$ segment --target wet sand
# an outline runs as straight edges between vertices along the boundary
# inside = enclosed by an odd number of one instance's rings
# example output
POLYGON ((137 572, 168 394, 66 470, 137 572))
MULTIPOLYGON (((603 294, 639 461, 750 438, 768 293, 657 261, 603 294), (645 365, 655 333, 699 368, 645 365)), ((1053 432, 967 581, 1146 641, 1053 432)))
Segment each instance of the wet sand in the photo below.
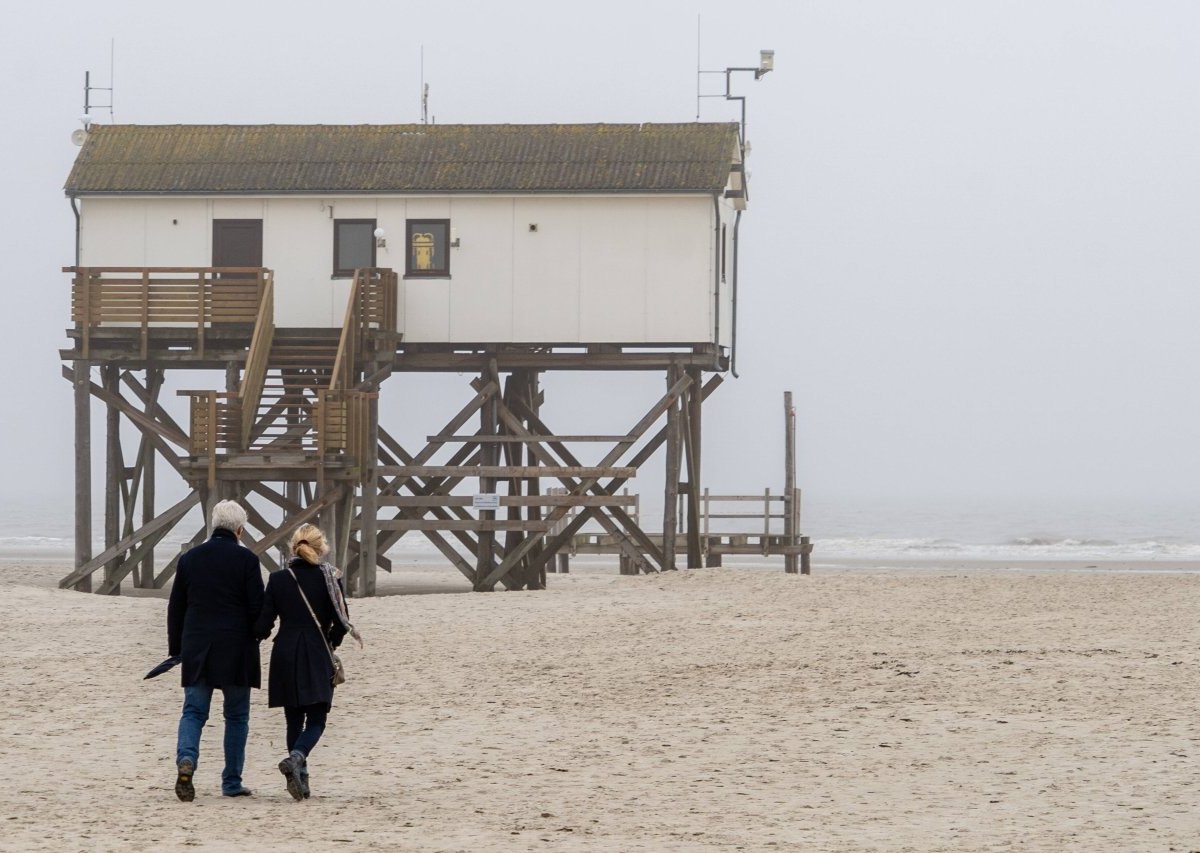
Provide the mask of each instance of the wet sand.
MULTIPOLYGON (((0 847, 7 849, 150 849, 183 844, 209 849, 347 846, 351 849, 458 850, 596 849, 601 850, 1185 850, 1200 847, 1200 725, 1196 721, 1200 580, 1195 564, 1097 565, 923 564, 906 570, 820 563, 810 578, 729 567, 633 578, 581 567, 540 593, 390 595, 350 605, 369 647, 344 654, 351 680, 339 689, 327 735, 312 756, 313 800, 293 803, 274 767, 283 753, 283 714, 267 708, 265 691, 254 694, 246 778, 256 797, 236 801, 219 797, 220 720, 205 730, 194 804, 179 803, 172 794, 174 734, 182 695, 175 674, 144 683, 140 676, 165 655, 165 604, 159 596, 92 597, 50 588, 68 569, 52 561, 10 561, 0 568, 0 590, 7 603, 0 684, 9 706, 0 719, 0 847)), ((389 590, 463 588, 455 571, 415 568, 380 581, 389 590)))

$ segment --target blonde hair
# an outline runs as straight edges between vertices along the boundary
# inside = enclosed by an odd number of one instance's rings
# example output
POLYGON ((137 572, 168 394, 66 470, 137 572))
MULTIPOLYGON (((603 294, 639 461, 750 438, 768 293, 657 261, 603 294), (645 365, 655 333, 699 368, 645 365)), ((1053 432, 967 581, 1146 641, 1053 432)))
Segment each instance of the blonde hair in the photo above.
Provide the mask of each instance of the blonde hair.
POLYGON ((290 549, 293 554, 311 564, 317 565, 323 556, 328 553, 329 549, 324 533, 317 526, 310 524, 302 524, 293 534, 290 541, 290 549))

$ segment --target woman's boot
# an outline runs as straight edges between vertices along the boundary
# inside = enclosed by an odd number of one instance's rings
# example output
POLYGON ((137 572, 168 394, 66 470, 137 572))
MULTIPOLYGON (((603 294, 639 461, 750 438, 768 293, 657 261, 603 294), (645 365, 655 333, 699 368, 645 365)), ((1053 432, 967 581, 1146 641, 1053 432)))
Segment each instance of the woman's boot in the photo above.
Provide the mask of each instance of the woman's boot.
POLYGON ((302 774, 305 770, 306 756, 297 750, 292 750, 287 758, 281 761, 278 766, 279 770, 286 778, 286 787, 289 794, 297 801, 304 799, 306 786, 303 781, 302 774))

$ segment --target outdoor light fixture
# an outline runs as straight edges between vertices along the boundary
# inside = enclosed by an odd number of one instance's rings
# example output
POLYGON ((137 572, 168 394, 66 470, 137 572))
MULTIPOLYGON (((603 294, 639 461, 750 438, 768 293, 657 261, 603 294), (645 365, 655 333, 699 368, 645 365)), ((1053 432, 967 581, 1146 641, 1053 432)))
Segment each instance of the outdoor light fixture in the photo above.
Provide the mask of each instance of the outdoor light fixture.
POLYGON ((774 50, 760 50, 760 63, 759 67, 755 72, 755 79, 759 79, 764 75, 774 69, 774 50))
POLYGON ((377 248, 386 248, 386 233, 384 229, 378 226, 373 233, 375 240, 375 244, 377 248))

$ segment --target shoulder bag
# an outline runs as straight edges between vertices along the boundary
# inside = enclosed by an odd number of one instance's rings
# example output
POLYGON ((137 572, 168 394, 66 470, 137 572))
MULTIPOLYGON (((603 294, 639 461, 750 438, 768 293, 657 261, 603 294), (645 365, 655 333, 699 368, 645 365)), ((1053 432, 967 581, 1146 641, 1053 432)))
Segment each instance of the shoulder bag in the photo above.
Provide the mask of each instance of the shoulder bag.
POLYGON ((298 590, 315 623, 330 658, 333 669, 331 680, 333 686, 340 685, 346 681, 345 671, 340 658, 331 648, 321 627, 319 620, 290 565, 287 570, 296 582, 298 590))

